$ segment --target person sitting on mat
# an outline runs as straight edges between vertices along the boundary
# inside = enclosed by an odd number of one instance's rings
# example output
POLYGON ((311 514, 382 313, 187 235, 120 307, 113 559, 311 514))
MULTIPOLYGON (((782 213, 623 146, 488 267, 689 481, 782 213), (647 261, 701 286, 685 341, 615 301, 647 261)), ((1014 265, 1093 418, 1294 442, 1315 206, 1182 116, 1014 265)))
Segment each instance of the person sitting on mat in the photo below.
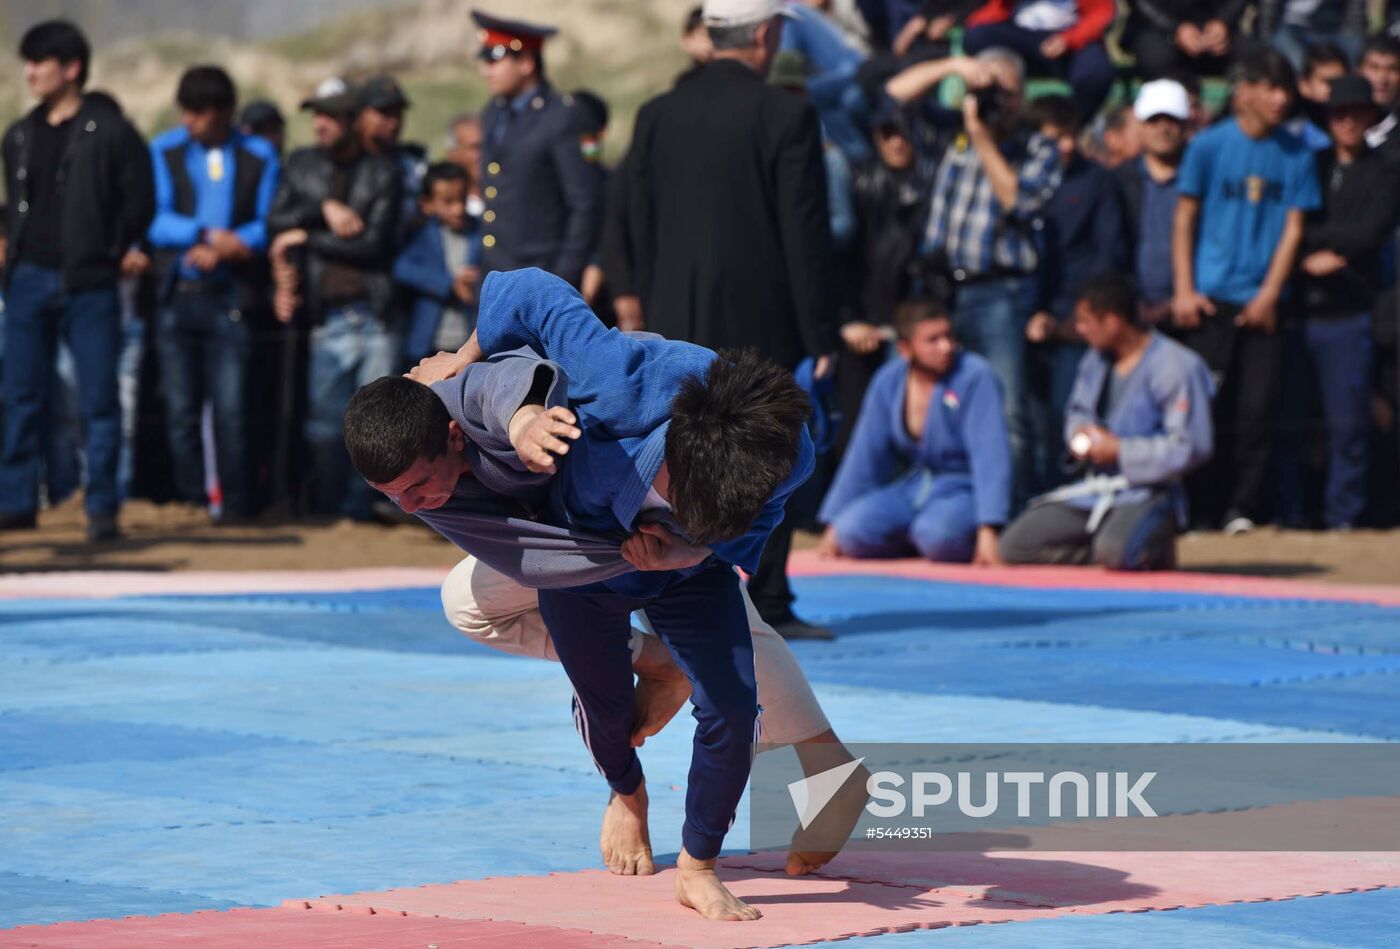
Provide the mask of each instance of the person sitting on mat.
POLYGON ((950 315, 942 305, 928 300, 901 303, 893 314, 900 360, 887 363, 872 378, 847 450, 819 512, 819 521, 828 525, 818 550, 823 555, 865 558, 900 557, 915 552, 929 560, 1000 565, 997 536, 1009 515, 1012 472, 1001 385, 991 365, 983 357, 961 350, 954 337, 950 315))
POLYGON ((1081 359, 1066 412, 1064 434, 1075 464, 1083 469, 1085 478, 1038 498, 1004 531, 1000 551, 1008 563, 1098 564, 1113 569, 1136 570, 1169 569, 1175 566, 1175 537, 1186 521, 1186 498, 1181 479, 1210 458, 1213 450, 1211 407, 1214 388, 1208 367, 1196 353, 1142 324, 1135 285, 1130 278, 1110 273, 1091 279, 1080 291, 1075 308, 1075 328, 1090 348, 1081 359))

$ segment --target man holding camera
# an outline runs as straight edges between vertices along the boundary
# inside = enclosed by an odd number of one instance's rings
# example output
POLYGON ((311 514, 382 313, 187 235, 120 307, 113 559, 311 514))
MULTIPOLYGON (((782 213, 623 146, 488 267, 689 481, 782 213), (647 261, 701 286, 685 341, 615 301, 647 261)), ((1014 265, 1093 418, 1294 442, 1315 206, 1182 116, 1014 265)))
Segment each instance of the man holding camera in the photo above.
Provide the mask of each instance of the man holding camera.
POLYGON ((1031 277, 1040 261, 1035 239, 1043 209, 1059 184, 1059 159, 1054 143, 1026 126, 1023 113, 1024 65, 1018 54, 1004 48, 990 48, 973 58, 958 57, 916 64, 890 78, 885 87, 886 94, 903 104, 923 99, 946 78, 960 77, 968 86, 959 117, 963 131, 948 146, 937 168, 922 252, 948 269, 955 287, 952 308, 955 334, 969 349, 988 358, 1003 385, 1018 499, 1027 491, 1030 453, 1029 423, 1026 409, 1024 364, 1025 330, 1032 294, 1031 277))

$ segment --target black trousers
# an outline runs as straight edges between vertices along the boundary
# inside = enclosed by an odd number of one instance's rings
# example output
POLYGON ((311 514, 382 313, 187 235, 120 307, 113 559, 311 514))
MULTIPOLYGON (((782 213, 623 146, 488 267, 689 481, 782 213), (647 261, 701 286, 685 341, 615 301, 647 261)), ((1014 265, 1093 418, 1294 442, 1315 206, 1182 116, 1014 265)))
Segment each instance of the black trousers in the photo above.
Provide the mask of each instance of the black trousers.
POLYGON ((1270 334, 1234 325, 1241 306, 1214 300, 1216 315, 1204 317, 1197 328, 1180 332, 1179 339, 1202 357, 1215 377, 1217 390, 1213 405, 1215 448, 1212 460, 1187 479, 1193 524, 1215 526, 1227 512, 1237 512, 1258 521, 1268 514, 1270 460, 1273 448, 1283 340, 1278 332, 1270 334))

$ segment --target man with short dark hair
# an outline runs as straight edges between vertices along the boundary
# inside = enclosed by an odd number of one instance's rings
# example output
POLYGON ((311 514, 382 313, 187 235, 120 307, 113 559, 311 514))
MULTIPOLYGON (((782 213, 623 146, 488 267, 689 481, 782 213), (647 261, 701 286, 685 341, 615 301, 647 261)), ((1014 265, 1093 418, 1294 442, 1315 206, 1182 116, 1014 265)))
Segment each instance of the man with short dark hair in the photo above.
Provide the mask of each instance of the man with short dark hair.
POLYGON ((222 498, 220 523, 236 522, 252 514, 246 421, 247 381, 254 339, 251 319, 267 293, 266 271, 260 265, 267 246, 266 218, 275 194, 279 165, 271 143, 233 128, 236 91, 231 78, 218 66, 194 66, 181 77, 176 97, 182 125, 157 137, 151 144, 158 210, 148 233, 158 286, 157 346, 167 410, 167 427, 177 492, 182 500, 203 506, 207 503, 201 423, 205 401, 212 402, 218 477, 222 498))
MULTIPOLYGON (((622 555, 641 571, 573 589, 540 591, 539 606, 559 657, 576 689, 576 719, 598 767, 614 791, 619 820, 636 822, 647 806, 641 768, 631 741, 635 713, 628 616, 642 608, 692 683, 698 725, 677 885, 677 899, 711 919, 753 919, 762 914, 733 897, 714 874, 715 861, 746 782, 758 714, 749 625, 733 566, 752 571, 790 493, 811 474, 814 455, 805 424, 811 403, 789 373, 749 352, 726 358, 693 344, 607 331, 574 291, 557 278, 532 270, 489 274, 483 284, 477 335, 459 354, 440 354, 417 370, 424 381, 437 380, 487 356, 527 347, 565 370, 576 427, 542 405, 493 434, 518 449, 517 469, 552 475, 561 455, 569 459, 549 485, 549 519, 558 526, 614 537, 626 533, 622 555)), ((401 495, 416 484, 381 486, 401 495)))
POLYGON ((828 525, 819 552, 861 558, 902 557, 914 552, 931 561, 998 565, 997 534, 1008 518, 1011 493, 1010 455, 999 380, 985 359, 959 349, 946 308, 934 302, 910 301, 900 304, 893 315, 901 360, 887 362, 875 375, 866 394, 852 438, 819 513, 819 520, 828 525))
POLYGON ((1001 552, 1008 563, 1096 564, 1116 570, 1157 570, 1175 567, 1175 538, 1186 514, 1181 478, 1209 458, 1213 449, 1210 373, 1202 360, 1189 350, 1140 323, 1134 285, 1128 278, 1107 273, 1084 284, 1075 306, 1076 331, 1090 347, 1081 360, 1064 420, 1065 439, 1085 478, 1036 499, 1002 534, 1001 552))
POLYGON ((1321 204, 1313 157, 1303 142, 1281 128, 1288 115, 1295 84, 1292 70, 1284 56, 1268 49, 1244 57, 1234 66, 1233 115, 1198 135, 1188 147, 1178 179, 1179 194, 1173 228, 1173 321, 1181 340, 1204 358, 1219 379, 1215 421, 1220 447, 1211 466, 1192 479, 1192 515, 1200 522, 1222 524, 1227 533, 1249 532, 1264 515, 1279 382, 1281 341, 1275 330, 1303 233, 1304 215, 1321 204))
POLYGON ((1382 117, 1367 133, 1367 144, 1388 160, 1394 162, 1400 159, 1400 104, 1400 39, 1385 33, 1374 36, 1366 42, 1357 72, 1370 83, 1374 101, 1381 111, 1382 117))
POLYGON ((71 22, 50 19, 26 31, 19 45, 27 87, 40 103, 6 131, 2 147, 7 191, 5 290, 4 426, 0 452, 0 530, 36 527, 39 466, 51 397, 50 382, 58 339, 66 340, 77 368, 87 478, 85 501, 89 541, 109 540, 117 535, 118 469, 121 440, 118 361, 122 348, 118 282, 123 267, 144 235, 154 210, 151 160, 144 143, 111 96, 84 90, 91 54, 86 38, 71 22))
MULTIPOLYGON (((316 146, 295 151, 288 159, 266 226, 275 236, 271 250, 275 273, 285 274, 287 255, 299 255, 299 293, 311 325, 305 434, 311 456, 311 508, 317 514, 343 514, 362 521, 371 518, 372 493, 350 468, 340 436, 340 418, 356 388, 395 369, 399 363, 400 329, 391 310, 391 271, 397 241, 402 181, 400 169, 388 156, 367 154, 354 132, 354 118, 359 109, 359 97, 342 79, 325 80, 301 106, 312 113, 316 146)), ((279 285, 277 316, 291 321, 299 301, 279 285)))
POLYGON ((469 175, 461 166, 447 161, 431 164, 423 177, 417 198, 419 215, 424 221, 396 257, 393 273, 396 283, 407 296, 407 322, 404 333, 404 355, 413 363, 442 350, 459 350, 475 329, 476 303, 480 279, 480 238, 478 222, 467 215, 469 175))

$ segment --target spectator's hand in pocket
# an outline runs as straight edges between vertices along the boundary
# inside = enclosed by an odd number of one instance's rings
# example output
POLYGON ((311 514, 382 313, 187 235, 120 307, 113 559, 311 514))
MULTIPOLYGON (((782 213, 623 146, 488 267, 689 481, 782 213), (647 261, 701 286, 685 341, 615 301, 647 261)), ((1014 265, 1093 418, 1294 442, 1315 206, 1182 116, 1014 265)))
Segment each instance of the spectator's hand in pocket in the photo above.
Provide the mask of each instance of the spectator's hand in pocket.
POLYGON ((1043 343, 1050 339, 1051 335, 1055 328, 1056 321, 1052 315, 1045 311, 1039 311, 1032 315, 1026 325, 1025 334, 1028 341, 1032 343, 1043 343))
POLYGON ((1207 296, 1195 291, 1176 294, 1171 303, 1173 323, 1176 327, 1182 329, 1194 329, 1200 325, 1202 313, 1213 316, 1217 311, 1207 296))

